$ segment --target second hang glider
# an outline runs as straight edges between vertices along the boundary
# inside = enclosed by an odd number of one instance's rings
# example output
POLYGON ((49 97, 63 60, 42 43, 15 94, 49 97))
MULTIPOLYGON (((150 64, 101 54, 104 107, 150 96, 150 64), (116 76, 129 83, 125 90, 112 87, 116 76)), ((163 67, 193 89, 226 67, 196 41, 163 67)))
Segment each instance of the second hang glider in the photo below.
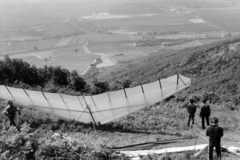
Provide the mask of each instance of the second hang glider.
POLYGON ((37 91, 33 91, 16 88, 9 87, 0 85, 0 98, 8 100, 12 100, 19 104, 23 105, 24 107, 33 108, 37 110, 58 116, 70 119, 75 119, 81 122, 87 123, 92 122, 94 123, 99 122, 102 124, 109 122, 122 117, 158 102, 188 87, 191 85, 191 79, 188 78, 181 75, 175 75, 165 79, 159 80, 155 82, 121 90, 108 92, 97 95, 91 96, 71 96, 63 94, 55 93, 49 93, 37 91))

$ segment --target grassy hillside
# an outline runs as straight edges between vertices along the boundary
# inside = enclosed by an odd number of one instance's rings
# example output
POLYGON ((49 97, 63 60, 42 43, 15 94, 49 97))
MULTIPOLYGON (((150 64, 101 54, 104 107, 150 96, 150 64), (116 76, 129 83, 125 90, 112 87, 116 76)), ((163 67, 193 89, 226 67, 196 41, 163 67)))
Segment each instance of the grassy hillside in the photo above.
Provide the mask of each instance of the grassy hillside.
POLYGON ((151 54, 150 56, 133 61, 124 63, 120 63, 114 67, 108 68, 100 72, 99 70, 93 69, 84 77, 90 81, 94 78, 98 78, 102 81, 106 81, 110 83, 119 82, 123 81, 127 79, 131 80, 132 86, 152 82, 160 78, 164 78, 178 73, 191 78, 192 80, 192 84, 188 93, 204 92, 202 91, 212 92, 217 95, 219 100, 232 103, 228 105, 237 106, 240 104, 240 84, 239 86, 240 76, 240 39, 232 39, 196 47, 189 48, 178 51, 162 51, 158 53, 151 54))
MULTIPOLYGON (((77 123, 73 125, 74 121, 67 120, 49 115, 33 110, 23 109, 21 115, 17 115, 16 121, 19 126, 21 126, 21 133, 18 133, 15 128, 6 129, 7 124, 5 116, 1 116, 0 121, 0 156, 3 160, 14 159, 18 157, 22 160, 35 159, 71 159, 76 160, 81 159, 129 159, 123 155, 120 155, 115 152, 108 151, 108 148, 117 147, 149 142, 160 142, 163 140, 169 140, 179 138, 185 138, 200 137, 199 132, 193 129, 189 129, 186 125, 187 121, 187 115, 186 110, 182 108, 175 103, 162 103, 145 109, 113 122, 101 126, 97 126, 97 131, 95 132, 90 124, 77 123), (58 137, 53 137, 54 133, 58 133, 63 136, 58 137)), ((223 113, 221 111, 213 110, 213 115, 218 116, 220 120, 220 124, 224 129, 224 135, 223 139, 237 141, 240 139, 239 112, 238 113, 230 111, 223 113)), ((186 153, 168 154, 163 156, 152 155, 141 157, 146 160, 150 159, 154 159, 150 157, 158 157, 157 159, 161 160, 168 156, 170 160, 179 159, 190 160, 195 152, 188 152, 186 153)), ((182 146, 194 145, 195 141, 191 143, 184 141, 185 143, 159 146, 157 150, 165 147, 182 146)), ((223 152, 223 156, 225 160, 232 160, 236 157, 223 152)), ((201 124, 201 119, 197 116, 195 117, 196 126, 200 128, 201 124)), ((207 159, 207 153, 195 159, 198 160, 207 159)), ((1 102, 0 109, 5 106, 5 102, 1 102)), ((203 143, 199 139, 197 144, 203 143)))

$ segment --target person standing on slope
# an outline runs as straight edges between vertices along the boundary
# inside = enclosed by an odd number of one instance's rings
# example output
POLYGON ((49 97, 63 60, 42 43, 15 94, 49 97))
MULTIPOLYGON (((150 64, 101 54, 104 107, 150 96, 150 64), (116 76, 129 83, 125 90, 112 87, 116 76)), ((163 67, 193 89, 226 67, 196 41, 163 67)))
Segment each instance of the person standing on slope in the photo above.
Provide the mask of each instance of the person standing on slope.
POLYGON ((202 129, 205 129, 205 118, 206 120, 207 126, 209 126, 209 119, 211 112, 209 104, 206 104, 207 100, 205 97, 202 101, 203 103, 203 104, 200 110, 200 116, 202 120, 202 129))
POLYGON ((197 108, 195 104, 194 105, 194 100, 192 98, 188 101, 190 102, 187 106, 187 110, 189 115, 188 119, 188 123, 187 124, 189 128, 190 124, 190 121, 192 121, 192 125, 194 125, 194 119, 196 111, 196 107, 197 108))
POLYGON ((19 112, 19 116, 20 115, 20 111, 14 106, 11 100, 8 101, 8 106, 4 109, 3 113, 9 118, 10 122, 10 127, 12 125, 16 127, 19 132, 20 132, 20 130, 17 126, 14 119, 17 111, 19 112))
POLYGON ((213 149, 215 146, 215 148, 217 155, 218 160, 221 160, 221 138, 223 135, 223 128, 219 126, 218 125, 218 119, 215 117, 214 117, 209 120, 211 120, 211 124, 208 128, 207 126, 206 132, 206 136, 210 137, 209 138, 209 160, 213 160, 213 149))

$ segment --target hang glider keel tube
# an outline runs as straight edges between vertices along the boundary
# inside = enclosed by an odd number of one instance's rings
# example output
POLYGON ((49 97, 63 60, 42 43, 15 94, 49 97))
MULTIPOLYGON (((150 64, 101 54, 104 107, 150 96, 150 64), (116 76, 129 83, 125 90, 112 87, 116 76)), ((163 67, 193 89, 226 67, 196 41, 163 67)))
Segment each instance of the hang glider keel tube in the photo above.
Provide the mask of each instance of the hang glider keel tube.
POLYGON ((156 103, 184 89, 185 89, 191 85, 191 79, 178 74, 173 76, 150 83, 141 85, 131 88, 126 88, 121 90, 102 93, 102 94, 90 96, 71 96, 63 94, 53 93, 49 93, 38 91, 25 90, 23 89, 9 87, 0 85, 0 98, 8 100, 12 100, 16 103, 20 104, 28 108, 33 108, 37 110, 58 116, 70 119, 74 119, 81 122, 86 123, 92 122, 95 124, 99 122, 102 124, 112 121, 137 111, 156 103))

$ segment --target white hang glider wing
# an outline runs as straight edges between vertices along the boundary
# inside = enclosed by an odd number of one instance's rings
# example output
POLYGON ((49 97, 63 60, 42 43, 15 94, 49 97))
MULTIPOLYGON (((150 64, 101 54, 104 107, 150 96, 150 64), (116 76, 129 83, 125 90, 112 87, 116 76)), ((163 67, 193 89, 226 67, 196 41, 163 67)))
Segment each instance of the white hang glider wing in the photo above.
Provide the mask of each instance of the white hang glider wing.
POLYGON ((165 79, 159 80, 155 82, 138 86, 136 87, 124 89, 116 91, 108 92, 102 94, 91 96, 71 96, 63 94, 53 93, 48 93, 37 91, 33 91, 16 88, 9 87, 0 85, 0 98, 8 100, 12 100, 16 103, 23 105, 25 107, 31 108, 58 116, 63 117, 70 119, 74 119, 84 123, 95 122, 93 123, 99 122, 102 124, 109 122, 134 112, 158 102, 190 86, 191 84, 191 79, 188 78, 181 75, 175 75, 165 79))

